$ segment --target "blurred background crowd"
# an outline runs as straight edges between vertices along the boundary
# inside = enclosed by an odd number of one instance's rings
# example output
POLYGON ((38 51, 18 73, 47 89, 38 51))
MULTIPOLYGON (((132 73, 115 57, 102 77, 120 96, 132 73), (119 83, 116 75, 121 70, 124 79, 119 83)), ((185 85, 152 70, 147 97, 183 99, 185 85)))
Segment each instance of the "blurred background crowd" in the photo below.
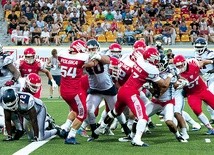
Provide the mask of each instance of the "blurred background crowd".
POLYGON ((3 17, 7 24, 7 33, 10 37, 11 41, 16 45, 29 45, 33 44, 38 46, 55 44, 57 46, 65 43, 69 43, 77 39, 82 39, 86 41, 91 38, 95 38, 100 42, 117 42, 121 44, 132 45, 138 39, 144 38, 148 46, 149 45, 153 45, 157 40, 166 45, 176 44, 178 42, 186 42, 193 43, 196 38, 200 36, 205 38, 210 43, 214 43, 214 24, 213 20, 214 14, 214 2, 211 0, 104 0, 34 0, 2 0, 2 5, 4 13, 3 17))

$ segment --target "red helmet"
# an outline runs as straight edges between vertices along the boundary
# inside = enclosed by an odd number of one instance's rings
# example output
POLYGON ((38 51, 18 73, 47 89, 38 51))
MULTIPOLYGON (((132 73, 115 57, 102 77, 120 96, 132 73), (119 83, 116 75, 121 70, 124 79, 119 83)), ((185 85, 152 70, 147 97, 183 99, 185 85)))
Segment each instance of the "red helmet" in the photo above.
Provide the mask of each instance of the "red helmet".
POLYGON ((176 68, 178 68, 180 72, 181 73, 185 71, 186 71, 187 67, 187 62, 184 56, 182 55, 178 55, 174 57, 173 62, 175 64, 176 68))
POLYGON ((130 57, 131 60, 135 62, 137 59, 137 58, 142 56, 143 57, 144 50, 139 48, 140 49, 135 49, 132 53, 130 57))
POLYGON ((35 56, 36 54, 36 52, 33 48, 29 47, 30 48, 26 48, 24 51, 24 60, 29 64, 35 63, 34 62, 36 58, 35 56))
POLYGON ((118 58, 114 57, 110 57, 109 73, 112 77, 113 78, 115 78, 116 77, 118 72, 118 68, 119 62, 120 62, 118 58))
POLYGON ((144 60, 154 65, 157 65, 159 63, 160 57, 159 53, 156 47, 150 47, 146 48, 143 54, 144 60))
POLYGON ((40 76, 34 73, 31 73, 27 75, 26 80, 26 86, 29 90, 30 92, 34 94, 38 92, 41 86, 41 80, 40 76))
POLYGON ((69 51, 72 52, 81 53, 85 53, 86 51, 86 49, 87 47, 85 42, 81 40, 77 40, 71 43, 69 51))
POLYGON ((144 40, 138 40, 134 43, 133 48, 135 49, 133 50, 141 48, 139 49, 145 49, 146 48, 146 44, 144 40))
POLYGON ((113 65, 118 65, 119 63, 119 59, 115 57, 110 57, 110 64, 113 65))
POLYGON ((117 43, 112 43, 109 47, 110 54, 119 58, 121 57, 121 53, 122 49, 121 45, 117 43))

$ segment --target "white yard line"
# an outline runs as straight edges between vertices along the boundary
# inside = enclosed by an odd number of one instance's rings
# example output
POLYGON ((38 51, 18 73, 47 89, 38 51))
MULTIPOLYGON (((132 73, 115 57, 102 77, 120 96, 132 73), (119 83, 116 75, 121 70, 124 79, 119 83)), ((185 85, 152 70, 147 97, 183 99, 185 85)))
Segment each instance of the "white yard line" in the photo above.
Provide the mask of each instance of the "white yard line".
POLYGON ((46 140, 42 141, 34 142, 30 143, 30 144, 14 153, 13 155, 27 155, 31 153, 37 149, 42 146, 55 137, 57 136, 55 135, 51 137, 46 140))

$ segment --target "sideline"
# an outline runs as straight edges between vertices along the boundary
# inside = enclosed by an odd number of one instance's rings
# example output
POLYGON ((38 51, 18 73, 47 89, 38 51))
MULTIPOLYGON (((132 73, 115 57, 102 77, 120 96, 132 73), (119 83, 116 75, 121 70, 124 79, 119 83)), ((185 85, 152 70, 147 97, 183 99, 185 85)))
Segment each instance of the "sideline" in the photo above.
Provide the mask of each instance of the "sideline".
POLYGON ((27 155, 31 153, 37 149, 42 146, 55 137, 57 136, 55 135, 43 141, 33 142, 21 149, 14 153, 13 155, 27 155))

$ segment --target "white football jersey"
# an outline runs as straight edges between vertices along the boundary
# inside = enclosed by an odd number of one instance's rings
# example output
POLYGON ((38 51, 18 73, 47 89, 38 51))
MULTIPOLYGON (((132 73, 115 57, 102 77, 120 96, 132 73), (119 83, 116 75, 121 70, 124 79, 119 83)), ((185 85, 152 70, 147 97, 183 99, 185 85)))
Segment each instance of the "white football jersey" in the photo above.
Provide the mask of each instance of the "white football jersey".
POLYGON ((3 87, 6 82, 12 79, 13 75, 12 74, 6 67, 7 65, 13 63, 13 56, 4 54, 5 55, 1 55, 0 58, 0 87, 3 87))
MULTIPOLYGON (((205 80, 209 80, 214 79, 214 74, 212 73, 213 74, 206 73, 210 70, 213 70, 214 68, 214 64, 209 64, 200 69, 202 75, 205 80)), ((209 60, 214 59, 214 51, 207 50, 201 55, 196 55, 196 59, 200 61, 201 60, 207 60, 207 59, 209 60)))

